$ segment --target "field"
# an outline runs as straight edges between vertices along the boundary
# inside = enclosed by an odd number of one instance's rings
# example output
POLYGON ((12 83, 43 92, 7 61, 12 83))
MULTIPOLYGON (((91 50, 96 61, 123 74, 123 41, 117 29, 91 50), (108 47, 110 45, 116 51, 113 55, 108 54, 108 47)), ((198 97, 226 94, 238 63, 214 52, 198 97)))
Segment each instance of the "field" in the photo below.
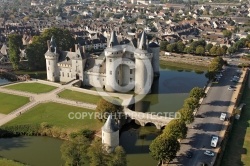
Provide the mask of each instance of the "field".
POLYGON ((66 89, 67 90, 65 90, 58 94, 59 97, 72 100, 88 103, 95 104, 102 98, 100 96, 92 95, 84 93, 79 92, 66 89))
POLYGON ((49 92, 57 88, 57 87, 52 86, 39 83, 21 83, 17 84, 11 85, 4 87, 8 89, 23 91, 26 92, 35 93, 39 94, 40 93, 44 93, 49 92))
POLYGON ((250 164, 250 113, 250 90, 249 86, 246 86, 242 100, 242 103, 245 103, 246 105, 243 109, 239 122, 238 120, 234 120, 234 124, 224 153, 221 166, 238 166, 242 165, 249 166, 250 164))
POLYGON ((29 102, 29 98, 25 97, 19 96, 3 93, 0 92, 0 113, 5 114, 7 114, 15 110, 29 102))
POLYGON ((3 158, 0 158, 0 165, 3 166, 26 166, 22 164, 14 161, 3 158))
POLYGON ((77 118, 79 118, 80 114, 76 114, 78 115, 74 120, 69 118, 69 113, 73 112, 72 113, 73 118, 75 113, 79 112, 81 114, 84 112, 90 113, 94 113, 95 111, 94 110, 90 110, 83 108, 75 107, 51 102, 47 103, 46 103, 40 104, 31 109, 27 112, 16 118, 10 122, 5 125, 6 126, 24 125, 26 124, 39 125, 44 122, 45 122, 50 125, 70 132, 75 131, 77 131, 84 128, 86 129, 95 130, 99 130, 102 125, 102 123, 95 119, 88 116, 83 119, 76 119, 77 118))

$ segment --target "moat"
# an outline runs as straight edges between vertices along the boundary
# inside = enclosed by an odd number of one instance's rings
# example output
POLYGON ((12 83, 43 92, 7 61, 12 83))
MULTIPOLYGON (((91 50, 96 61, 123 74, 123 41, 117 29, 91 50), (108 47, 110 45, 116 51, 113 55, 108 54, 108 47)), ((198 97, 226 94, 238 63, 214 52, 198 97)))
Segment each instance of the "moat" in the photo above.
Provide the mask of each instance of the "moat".
MULTIPOLYGON (((152 112, 175 112, 181 108, 183 104, 183 102, 188 96, 189 91, 195 86, 204 87, 207 81, 205 77, 205 73, 188 69, 182 69, 177 67, 161 66, 159 81, 155 81, 152 90, 152 94, 148 95, 143 101, 135 105, 135 111, 152 112)), ((51 166, 62 165, 60 146, 63 141, 57 139, 45 137, 18 137, 20 138, 0 139, 0 155, 9 159, 14 159, 33 166, 40 166, 44 165, 51 166)), ((157 161, 154 161, 149 154, 148 148, 151 142, 160 132, 153 126, 140 127, 132 123, 123 127, 122 131, 120 133, 120 143, 124 148, 127 154, 128 162, 128 166, 135 166, 140 165, 143 160, 144 166, 152 166, 157 164, 157 161)), ((0 79, 0 84, 2 83, 0 79)))

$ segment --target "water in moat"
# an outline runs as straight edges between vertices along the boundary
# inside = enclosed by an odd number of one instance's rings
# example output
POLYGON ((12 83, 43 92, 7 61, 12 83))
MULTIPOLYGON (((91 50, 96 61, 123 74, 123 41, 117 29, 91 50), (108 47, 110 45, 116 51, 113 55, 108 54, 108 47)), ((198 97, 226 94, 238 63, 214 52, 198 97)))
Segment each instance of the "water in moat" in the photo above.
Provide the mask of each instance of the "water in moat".
POLYGON ((1 76, 0 74, 0 85, 2 85, 8 83, 10 82, 6 79, 2 77, 1 76))
MULTIPOLYGON (((159 80, 154 82, 152 94, 149 95, 139 103, 134 106, 136 111, 149 112, 175 112, 182 107, 184 101, 188 96, 189 91, 195 86, 204 87, 207 81, 205 77, 205 73, 194 71, 189 69, 187 70, 175 67, 161 66, 160 75, 161 73, 159 80)), ((60 166, 63 162, 61 159, 60 145, 62 144, 62 140, 45 137, 20 137, 16 138, 0 139, 0 156, 10 159, 14 159, 33 166, 41 166, 45 165, 50 166, 60 166)), ((149 146, 152 140, 161 132, 153 126, 140 127, 132 122, 123 127, 120 134, 120 143, 124 148, 127 154, 128 166, 136 166, 140 165, 147 166, 155 166, 158 161, 153 160, 149 153, 149 146)))

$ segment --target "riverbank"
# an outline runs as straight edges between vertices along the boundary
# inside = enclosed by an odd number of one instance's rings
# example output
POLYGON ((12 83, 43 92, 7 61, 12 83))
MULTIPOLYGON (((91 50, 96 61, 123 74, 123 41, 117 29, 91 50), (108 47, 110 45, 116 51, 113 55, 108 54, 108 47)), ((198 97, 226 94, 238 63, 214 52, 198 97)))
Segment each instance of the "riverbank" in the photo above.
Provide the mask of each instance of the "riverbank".
POLYGON ((172 63, 180 64, 184 66, 186 65, 192 67, 194 66, 199 68, 203 68, 205 70, 207 69, 213 58, 211 57, 195 56, 187 54, 177 54, 173 53, 169 56, 168 56, 161 54, 160 59, 160 60, 165 62, 172 63))
POLYGON ((29 166, 16 161, 7 159, 5 158, 0 157, 0 165, 3 166, 29 166))

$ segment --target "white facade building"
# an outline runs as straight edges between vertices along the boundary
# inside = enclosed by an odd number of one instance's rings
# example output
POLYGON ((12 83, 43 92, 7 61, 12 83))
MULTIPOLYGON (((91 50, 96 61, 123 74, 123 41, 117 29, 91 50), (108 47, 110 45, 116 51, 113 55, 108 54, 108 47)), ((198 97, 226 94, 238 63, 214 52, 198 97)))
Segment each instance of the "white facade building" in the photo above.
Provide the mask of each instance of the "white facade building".
POLYGON ((154 77, 159 77, 159 52, 160 50, 159 45, 154 42, 147 44, 147 36, 145 32, 142 32, 140 38, 138 38, 137 49, 129 39, 123 39, 119 43, 115 32, 112 32, 107 47, 100 56, 91 56, 85 52, 84 47, 76 45, 75 52, 65 51, 56 51, 56 45, 53 38, 51 40, 48 44, 48 50, 45 55, 47 71, 47 79, 50 81, 68 82, 75 79, 78 79, 82 81, 83 86, 90 86, 102 88, 111 92, 126 92, 134 90, 138 94, 145 94, 150 92, 151 87, 154 77))

